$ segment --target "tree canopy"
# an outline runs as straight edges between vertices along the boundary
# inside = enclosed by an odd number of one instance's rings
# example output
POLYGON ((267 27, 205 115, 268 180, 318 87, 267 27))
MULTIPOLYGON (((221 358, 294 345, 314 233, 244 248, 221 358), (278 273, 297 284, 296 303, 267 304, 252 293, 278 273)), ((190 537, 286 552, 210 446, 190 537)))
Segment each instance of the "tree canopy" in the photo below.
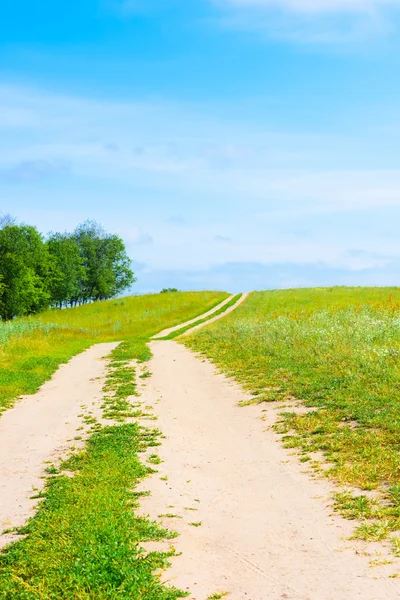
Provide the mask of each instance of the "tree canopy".
POLYGON ((93 221, 88 221, 78 226, 73 233, 51 233, 46 240, 35 227, 23 224, 17 224, 9 216, 0 220, 0 317, 5 320, 17 316, 35 313, 49 307, 66 307, 115 297, 131 286, 136 280, 131 269, 131 261, 126 252, 125 246, 121 238, 114 234, 109 234, 99 225, 93 221))

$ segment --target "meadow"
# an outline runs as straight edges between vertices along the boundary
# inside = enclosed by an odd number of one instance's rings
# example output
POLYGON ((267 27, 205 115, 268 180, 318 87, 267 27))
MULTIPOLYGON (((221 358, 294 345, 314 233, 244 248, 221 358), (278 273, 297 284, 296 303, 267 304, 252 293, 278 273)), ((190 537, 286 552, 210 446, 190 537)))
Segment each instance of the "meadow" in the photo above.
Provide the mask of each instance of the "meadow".
MULTIPOLYGON (((276 427, 287 447, 299 449, 302 460, 332 479, 341 489, 335 496, 335 508, 346 517, 363 521, 354 532, 356 537, 369 540, 385 539, 400 528, 400 288, 342 288, 332 288, 258 292, 251 294, 244 304, 220 321, 182 339, 182 343, 210 358, 225 373, 236 378, 253 396, 255 402, 287 402, 289 408, 282 407, 282 414, 276 427), (308 410, 304 411, 291 410, 290 406, 298 398, 308 410), (323 465, 318 458, 323 452, 323 465)), ((398 537, 392 537, 395 550, 400 553, 398 537)))
POLYGON ((191 292, 189 293, 174 293, 128 297, 89 304, 72 309, 59 310, 55 309, 27 318, 20 318, 0 324, 0 412, 11 406, 17 397, 35 392, 56 370, 60 364, 65 363, 73 356, 96 343, 114 341, 122 341, 127 356, 138 359, 148 359, 148 350, 146 344, 150 337, 167 327, 173 326, 202 314, 224 300, 229 295, 221 292, 191 292))

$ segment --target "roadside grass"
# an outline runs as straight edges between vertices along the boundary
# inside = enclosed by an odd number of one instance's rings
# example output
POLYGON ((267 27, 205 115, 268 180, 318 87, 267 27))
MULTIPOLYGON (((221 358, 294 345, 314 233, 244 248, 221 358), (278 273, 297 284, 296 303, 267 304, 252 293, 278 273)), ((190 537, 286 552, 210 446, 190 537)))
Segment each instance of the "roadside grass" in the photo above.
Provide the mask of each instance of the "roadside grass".
POLYGON ((124 341, 123 347, 118 350, 115 357, 145 360, 149 359, 149 351, 145 343, 154 335, 167 327, 173 326, 202 314, 220 303, 229 295, 221 292, 191 292, 127 297, 83 306, 66 310, 51 310, 33 317, 0 324, 0 412, 11 406, 18 396, 34 393, 56 371, 60 364, 68 362, 72 357, 95 343, 115 341, 124 341))
POLYGON ((238 309, 224 319, 182 339, 181 342, 211 358, 225 373, 236 378, 253 394, 255 403, 277 401, 289 404, 275 428, 283 435, 284 446, 300 449, 301 458, 341 485, 368 491, 375 490, 376 500, 352 491, 335 499, 335 508, 345 516, 365 520, 354 534, 361 539, 385 539, 394 531, 400 531, 400 288, 340 288, 308 289, 253 293, 238 309), (311 410, 304 414, 291 410, 290 403, 298 399, 311 410), (322 451, 328 464, 324 469, 312 455, 322 451))
POLYGON ((84 600, 126 599, 131 598, 147 600, 173 600, 184 597, 185 593, 163 586, 155 572, 166 567, 171 553, 153 552, 147 553, 139 546, 143 542, 170 538, 174 536, 154 522, 135 515, 134 509, 138 507, 139 494, 131 491, 151 471, 138 460, 138 453, 157 443, 158 433, 134 424, 105 427, 90 438, 85 449, 62 463, 60 468, 61 474, 48 479, 43 502, 37 514, 20 532, 28 535, 25 539, 13 544, 0 554, 0 598, 4 600, 45 600, 78 598, 84 600))
POLYGON ((187 331, 201 324, 205 323, 211 319, 222 314, 226 312, 226 310, 237 303, 240 298, 241 298, 242 294, 237 294, 228 302, 222 307, 211 315, 207 317, 198 320, 191 324, 181 328, 173 332, 168 335, 161 338, 156 338, 159 340, 171 340, 183 334, 187 331))

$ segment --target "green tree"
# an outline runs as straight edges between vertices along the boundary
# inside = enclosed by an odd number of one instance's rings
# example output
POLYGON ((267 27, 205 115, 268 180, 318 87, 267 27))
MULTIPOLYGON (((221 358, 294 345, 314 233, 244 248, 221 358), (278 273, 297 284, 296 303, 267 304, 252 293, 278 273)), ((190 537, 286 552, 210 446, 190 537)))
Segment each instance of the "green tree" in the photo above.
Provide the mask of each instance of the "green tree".
POLYGON ((10 319, 16 316, 37 312, 47 307, 50 299, 49 283, 54 273, 53 263, 41 235, 34 226, 18 225, 8 221, 0 230, 0 315, 2 319, 10 319))
POLYGON ((73 235, 66 233, 51 233, 47 241, 48 250, 54 261, 54 273, 49 285, 52 304, 61 308, 71 303, 80 294, 80 283, 84 275, 84 270, 79 246, 73 235))
POLYGON ((136 280, 131 269, 131 261, 127 255, 123 241, 119 236, 106 233, 102 227, 93 221, 87 221, 75 229, 74 237, 78 245, 84 271, 80 281, 80 294, 75 299, 75 303, 101 300, 114 297, 132 285, 136 280))

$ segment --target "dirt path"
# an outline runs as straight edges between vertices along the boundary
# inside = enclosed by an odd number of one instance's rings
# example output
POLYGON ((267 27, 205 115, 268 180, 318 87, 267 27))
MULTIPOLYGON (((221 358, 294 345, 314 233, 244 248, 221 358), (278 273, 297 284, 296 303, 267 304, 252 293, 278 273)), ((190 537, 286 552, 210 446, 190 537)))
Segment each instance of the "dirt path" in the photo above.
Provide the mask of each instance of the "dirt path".
MULTIPOLYGON (((174 332, 182 328, 192 324, 201 319, 210 316, 216 312, 231 301, 234 297, 234 295, 230 295, 229 297, 209 311, 190 320, 168 329, 164 330, 153 337, 154 341, 155 340, 165 337, 174 332)), ((206 322, 207 324, 211 322, 220 318, 229 312, 235 309, 245 298, 249 294, 243 294, 242 296, 236 304, 229 308, 223 313, 206 322)), ((193 331, 202 325, 193 328, 189 331, 193 331)))
POLYGON ((0 419, 0 548, 14 539, 12 535, 1 535, 2 530, 23 525, 28 517, 32 515, 37 501, 30 498, 34 493, 33 489, 43 489, 44 461, 54 461, 72 445, 67 441, 77 435, 77 429, 82 423, 78 415, 82 413, 82 404, 92 409, 101 399, 102 378, 105 368, 105 361, 100 359, 110 353, 116 344, 97 344, 85 352, 75 357, 66 365, 61 366, 51 380, 43 385, 39 392, 22 400, 2 415, 0 419))
POLYGON ((245 301, 249 294, 248 293, 244 293, 235 304, 226 309, 226 311, 212 318, 205 322, 193 327, 181 335, 185 336, 190 334, 224 317, 228 314, 235 310, 245 301))
MULTIPOLYGON (((47 463, 55 461, 68 452, 72 445, 78 446, 83 443, 73 439, 82 425, 81 413, 84 405, 99 417, 101 413, 99 409, 102 397, 102 383, 105 373, 105 361, 100 360, 110 353, 117 343, 97 344, 85 352, 75 357, 67 364, 60 367, 49 382, 45 383, 36 394, 26 397, 9 410, 2 414, 0 420, 0 548, 17 538, 16 534, 3 532, 23 525, 34 512, 38 501, 32 498, 44 485, 43 477, 47 463)), ((228 303, 234 296, 230 296, 213 309, 192 320, 159 334, 163 336, 201 318, 209 316, 228 303)), ((226 311, 236 308, 237 304, 226 311)))
POLYGON ((238 407, 239 401, 245 399, 241 389, 216 372, 213 366, 175 342, 160 341, 150 344, 154 356, 149 366, 152 375, 143 391, 143 403, 153 405, 158 419, 157 425, 166 436, 159 453, 164 462, 157 466, 159 473, 146 481, 144 489, 151 489, 152 495, 142 500, 142 510, 155 518, 162 514, 161 521, 182 534, 172 543, 182 555, 173 559, 173 568, 166 571, 165 578, 178 587, 190 590, 194 600, 205 600, 217 593, 229 592, 228 600, 274 600, 282 598, 301 600, 388 600, 400 597, 400 583, 388 577, 397 573, 395 564, 371 569, 369 562, 374 556, 364 556, 367 547, 358 544, 356 552, 343 538, 349 535, 355 524, 330 515, 326 499, 329 493, 329 484, 314 480, 301 471, 298 461, 280 446, 275 435, 259 417, 263 414, 260 406, 238 407))

